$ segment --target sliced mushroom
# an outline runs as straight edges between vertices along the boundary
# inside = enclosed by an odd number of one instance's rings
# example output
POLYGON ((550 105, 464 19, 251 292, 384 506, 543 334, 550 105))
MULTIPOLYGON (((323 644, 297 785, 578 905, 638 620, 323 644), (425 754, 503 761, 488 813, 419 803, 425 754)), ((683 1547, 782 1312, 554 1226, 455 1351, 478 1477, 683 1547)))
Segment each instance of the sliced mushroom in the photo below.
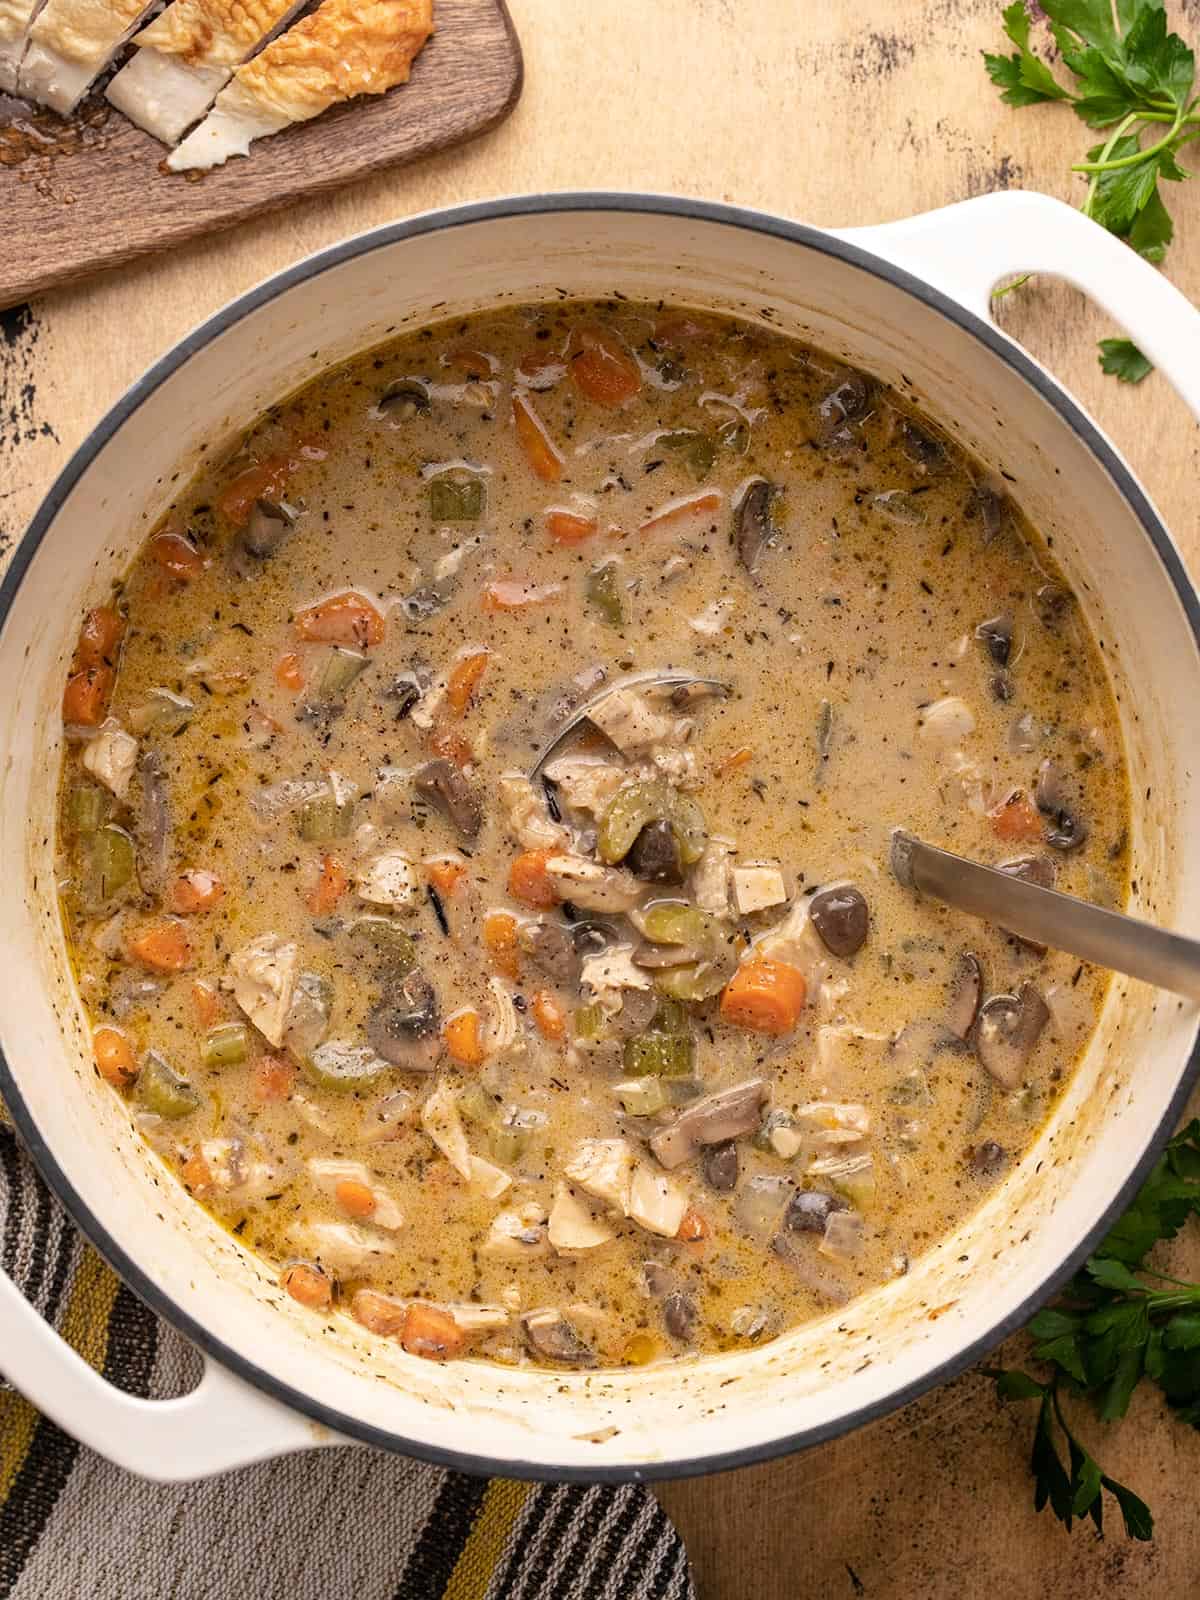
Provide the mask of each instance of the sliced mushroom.
POLYGON ((294 524, 296 518, 289 507, 261 498, 255 501, 246 524, 237 537, 234 548, 234 564, 240 576, 247 576, 254 568, 254 564, 264 561, 274 554, 294 524))
POLYGON ((521 924, 518 933, 518 940, 522 949, 543 973, 560 982, 567 982, 578 976, 579 958, 572 931, 559 922, 540 918, 521 924))
POLYGON ((1065 791, 1065 781, 1060 769, 1052 760, 1047 759, 1041 764, 1034 796, 1039 811, 1052 820, 1053 826, 1045 841, 1053 848, 1066 852, 1081 848, 1088 836, 1088 827, 1069 804, 1065 791))
POLYGON ((704 1180, 710 1187, 719 1192, 729 1192, 736 1188, 739 1172, 739 1155, 736 1143, 731 1139, 718 1144, 705 1146, 702 1157, 702 1169, 704 1180))
POLYGON ((836 1212, 848 1210, 848 1204, 844 1199, 832 1193, 816 1189, 801 1189, 793 1194, 784 1217, 783 1226, 786 1231, 823 1234, 830 1216, 836 1212))
POLYGON ((564 852, 546 858, 545 870, 561 897, 581 909, 614 912, 628 911, 640 900, 644 892, 643 885, 627 871, 604 866, 581 855, 564 852))
POLYGON ((481 802, 471 785, 458 768, 445 759, 438 759, 427 763, 414 774, 413 787, 419 795, 448 818, 463 837, 470 840, 476 838, 482 825, 483 813, 481 802))
POLYGON ((771 513, 773 501, 778 493, 778 487, 764 478, 755 478, 749 483, 734 507, 734 543, 739 562, 749 574, 756 575, 764 548, 773 540, 775 531, 771 513))
POLYGON ((692 1340, 698 1318, 698 1313, 694 1302, 690 1296, 681 1291, 674 1291, 666 1296, 663 1303, 663 1320, 668 1333, 671 1337, 682 1343, 688 1343, 692 1340))
POLYGON ((653 1153, 664 1167, 672 1169, 686 1161, 701 1147, 731 1140, 757 1129, 769 1092, 766 1080, 756 1078, 701 1098, 685 1109, 670 1126, 661 1130, 650 1141, 653 1153))
MULTIPOLYGON (((1048 856, 1030 856, 1015 858, 998 866, 998 870, 1040 887, 1053 888, 1057 874, 1055 864, 1048 856)), ((1015 934, 1010 934, 1021 946, 1040 958, 1045 955, 1047 947, 1043 944, 1015 934)))
POLYGON ((683 883, 684 871, 678 837, 670 823, 660 819, 648 823, 642 827, 625 859, 626 866, 639 880, 666 885, 677 885, 683 883))
POLYGON ((1034 609, 1043 626, 1052 631, 1057 631, 1073 602, 1070 593, 1054 583, 1039 587, 1034 596, 1034 609))
POLYGON ((590 1367, 596 1364, 595 1354, 558 1309, 543 1309, 528 1313, 520 1319, 520 1326, 529 1349, 544 1360, 575 1367, 590 1367))
POLYGON ((983 533, 982 543, 988 545, 1003 529, 1008 516, 1008 501, 1000 491, 986 483, 979 483, 973 489, 967 501, 965 510, 968 517, 978 517, 983 533))
POLYGON ((946 465, 946 451, 943 442, 932 433, 909 418, 903 417, 900 421, 898 430, 902 450, 906 457, 927 474, 939 473, 946 465))
POLYGON ((867 937, 870 918, 867 900, 855 886, 843 884, 830 887, 815 895, 810 903, 809 914, 813 925, 826 948, 834 955, 846 959, 857 953, 867 937))
POLYGON ((621 936, 615 928, 609 924, 594 920, 574 921, 569 933, 576 952, 581 959, 599 954, 620 940, 621 936))
POLYGON ((864 416, 868 408, 870 397, 870 388, 865 375, 851 371, 837 386, 822 398, 817 407, 818 413, 822 421, 831 427, 844 422, 856 420, 864 416))
POLYGON ((412 971, 396 984, 389 986, 380 1002, 369 1013, 366 1020, 366 1034, 369 1043, 379 1056, 393 1065, 419 1071, 432 1071, 438 1052, 438 1032, 439 1014, 436 994, 429 980, 420 971, 412 971))
POLYGON ((141 786, 141 802, 137 826, 139 876, 143 887, 152 893, 160 891, 165 877, 169 854, 170 818, 166 781, 158 751, 148 748, 138 760, 138 770, 141 786))
POLYGON ((414 415, 428 415, 431 409, 429 386, 423 381, 409 376, 392 381, 385 389, 378 400, 378 411, 392 421, 410 420, 414 415))
POLYGON ((971 1155, 970 1162, 971 1171, 978 1177, 993 1178, 1008 1165, 1008 1152, 998 1142, 989 1140, 975 1147, 971 1155))
POLYGON ((1002 668, 1009 664, 1012 642, 1013 623, 1011 615, 1002 614, 979 623, 974 634, 984 645, 990 658, 995 665, 1002 668))
POLYGON ((981 963, 973 952, 963 952, 957 957, 950 981, 945 1026, 960 1039, 966 1040, 975 1022, 982 998, 983 979, 981 963))
POLYGON ((1049 1020, 1050 1012, 1040 992, 1030 983, 1024 983, 1016 995, 1000 995, 989 999, 980 1011, 976 1035, 976 1048, 980 1061, 993 1078, 1010 1090, 1018 1086, 1032 1051, 1049 1020))

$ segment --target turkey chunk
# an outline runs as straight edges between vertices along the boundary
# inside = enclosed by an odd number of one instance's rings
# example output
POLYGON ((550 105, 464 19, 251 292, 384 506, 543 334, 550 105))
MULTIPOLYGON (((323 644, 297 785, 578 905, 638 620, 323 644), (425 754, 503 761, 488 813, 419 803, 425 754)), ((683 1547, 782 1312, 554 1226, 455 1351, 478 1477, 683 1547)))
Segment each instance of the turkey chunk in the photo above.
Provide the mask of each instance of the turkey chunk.
POLYGON ((784 903, 787 899, 787 892, 781 871, 776 866, 756 864, 733 867, 732 874, 734 900, 739 914, 744 915, 763 910, 784 903))
POLYGON ((511 1261, 537 1258, 547 1251, 546 1213, 538 1204, 531 1202, 518 1207, 502 1211, 494 1218, 481 1250, 482 1254, 491 1258, 511 1261))
POLYGON ((593 1250, 611 1242, 615 1237, 615 1231, 594 1215, 591 1208, 564 1182, 557 1186, 550 1213, 548 1233, 551 1246, 560 1254, 571 1254, 593 1250))
POLYGON ((629 775, 628 769, 611 763, 573 757, 562 757, 548 764, 544 774, 557 786, 562 797, 570 807, 600 816, 629 775))
POLYGON ((385 1234, 356 1224, 327 1222, 295 1222, 289 1230, 288 1237, 301 1256, 339 1272, 349 1273, 377 1263, 394 1252, 395 1247, 385 1234))
POLYGON ((614 867, 608 867, 577 854, 566 852, 548 857, 545 864, 546 871, 561 899, 568 900, 581 909, 617 913, 629 910, 642 898, 645 888, 631 873, 614 867))
POLYGON ((547 812, 544 800, 527 778, 520 774, 506 773, 499 779, 499 797, 507 832, 525 849, 562 849, 568 847, 569 835, 565 828, 553 822, 547 812))
POLYGON ((358 895, 367 902, 397 910, 412 910, 420 897, 420 881, 412 861, 401 851, 387 851, 376 856, 364 864, 355 875, 358 895))
POLYGON ((680 719, 656 709, 645 694, 634 687, 618 688, 599 699, 588 711, 589 720, 626 756, 637 756, 660 742, 671 743, 678 739, 683 731, 680 719))
POLYGON ((630 990, 647 992, 652 988, 650 973, 632 963, 632 945, 620 945, 601 952, 583 961, 580 970, 580 982, 607 1015, 615 1015, 623 1007, 623 991, 630 990))
POLYGON ((229 963, 234 998, 247 1017, 272 1045, 279 1047, 282 1043, 295 990, 299 953, 297 945, 274 933, 267 933, 232 954, 229 963))
POLYGON ((719 916, 728 916, 730 909, 730 865, 734 847, 732 841, 718 836, 712 836, 708 840, 692 874, 692 894, 698 909, 719 916))
POLYGON ((581 1142, 564 1166, 564 1172, 568 1180, 595 1197, 611 1205, 624 1214, 628 1212, 631 1181, 636 1160, 634 1149, 628 1141, 622 1138, 607 1139, 589 1139, 581 1142))
POLYGON ((648 1231, 664 1237, 676 1237, 688 1206, 688 1198, 685 1190, 673 1179, 643 1163, 637 1166, 631 1181, 627 1213, 630 1218, 648 1231))
POLYGON ((111 720, 85 746, 82 757, 82 764, 87 771, 121 800, 125 799, 137 760, 138 741, 111 720))
POLYGON ((449 1079, 442 1079, 426 1101, 421 1114, 422 1127, 434 1143, 464 1179, 471 1179, 471 1155, 461 1121, 456 1094, 449 1079))

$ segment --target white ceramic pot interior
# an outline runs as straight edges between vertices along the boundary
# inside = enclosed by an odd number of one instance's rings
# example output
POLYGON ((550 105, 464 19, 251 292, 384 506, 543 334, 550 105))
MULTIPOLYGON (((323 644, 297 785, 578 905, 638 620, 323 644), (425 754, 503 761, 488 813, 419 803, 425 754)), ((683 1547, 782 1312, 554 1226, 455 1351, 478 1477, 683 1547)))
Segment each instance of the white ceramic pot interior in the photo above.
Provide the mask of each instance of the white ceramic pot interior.
POLYGON ((622 292, 632 298, 669 299, 759 316, 899 385, 989 464, 1013 476, 1012 492, 1048 536, 1097 632, 1117 688, 1134 789, 1134 909, 1185 928, 1200 923, 1200 798, 1193 784, 1200 724, 1169 709, 1200 700, 1196 644, 1180 601, 1137 519, 1089 447, 1030 383, 976 337, 893 283, 803 242, 683 214, 557 211, 480 219, 385 242, 294 283, 197 349, 146 397, 103 446, 67 495, 30 564, 0 642, 0 738, 6 751, 0 842, 14 888, 0 901, 0 934, 11 974, 0 995, 0 1041, 28 1112, 86 1209, 152 1284, 226 1349, 360 1427, 426 1448, 542 1469, 659 1469, 831 1430, 920 1383, 1013 1318, 1096 1225, 1136 1165, 1170 1105, 1195 1040, 1194 1010, 1134 982, 1115 983, 1095 1042, 1038 1144, 974 1217, 902 1278, 765 1347, 693 1363, 593 1375, 420 1362, 337 1316, 327 1326, 282 1297, 269 1273, 195 1207, 132 1133, 125 1110, 92 1074, 55 908, 51 817, 60 756, 58 700, 80 613, 127 564, 177 484, 201 456, 315 371, 412 324, 500 302, 622 292))

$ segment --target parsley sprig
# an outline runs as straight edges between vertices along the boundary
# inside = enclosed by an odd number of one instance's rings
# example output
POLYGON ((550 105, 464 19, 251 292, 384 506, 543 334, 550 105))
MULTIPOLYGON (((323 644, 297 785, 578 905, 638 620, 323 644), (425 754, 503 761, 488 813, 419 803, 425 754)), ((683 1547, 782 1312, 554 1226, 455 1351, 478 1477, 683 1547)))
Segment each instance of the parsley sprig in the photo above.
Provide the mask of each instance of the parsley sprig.
MULTIPOLYGON (((1194 53, 1176 33, 1169 32, 1162 0, 1114 0, 1082 0, 1042 0, 1041 6, 1061 62, 1077 83, 1069 88, 1030 47, 1031 19, 1024 0, 1016 0, 1003 12, 1005 32, 1018 49, 1010 56, 983 53, 987 70, 1008 104, 1019 107, 1048 102, 1067 103, 1089 128, 1111 131, 1070 169, 1088 179, 1081 210, 1155 264, 1161 263, 1175 231, 1159 183, 1184 181, 1190 175, 1176 158, 1183 146, 1200 136, 1194 53)), ((1101 343, 1101 367, 1124 382, 1141 382, 1152 366, 1128 339, 1101 343)))
POLYGON ((1136 1493, 1104 1473, 1073 1430, 1065 1399, 1086 1399, 1102 1422, 1124 1417, 1134 1388, 1144 1378, 1155 1384, 1178 1419, 1200 1429, 1200 1284, 1185 1283, 1148 1266, 1145 1259, 1159 1242, 1173 1239, 1191 1215, 1200 1215, 1200 1118, 1172 1139, 1133 1202, 1059 1300, 1039 1313, 1029 1325, 1034 1358, 1051 1369, 1043 1380, 1020 1370, 985 1369, 1002 1399, 1039 1401, 1031 1458, 1037 1511, 1048 1505, 1069 1531, 1074 1519, 1090 1518, 1101 1531, 1105 1491, 1117 1502, 1128 1536, 1146 1541, 1152 1535, 1153 1517, 1136 1493))

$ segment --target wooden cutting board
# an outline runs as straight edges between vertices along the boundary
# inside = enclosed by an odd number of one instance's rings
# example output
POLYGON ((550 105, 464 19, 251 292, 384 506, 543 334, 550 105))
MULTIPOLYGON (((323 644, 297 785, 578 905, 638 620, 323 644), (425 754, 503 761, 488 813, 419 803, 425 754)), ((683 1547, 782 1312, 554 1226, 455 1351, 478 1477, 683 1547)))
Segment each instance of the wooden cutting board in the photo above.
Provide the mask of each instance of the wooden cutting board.
POLYGON ((410 82, 381 97, 352 102, 252 146, 249 158, 236 159, 202 176, 159 171, 167 150, 101 99, 87 101, 78 116, 66 122, 50 113, 38 116, 30 131, 0 115, 0 212, 5 242, 0 254, 0 309, 17 303, 34 293, 165 248, 452 145, 491 129, 509 113, 522 91, 522 54, 504 0, 435 0, 435 33, 414 64, 410 82))

